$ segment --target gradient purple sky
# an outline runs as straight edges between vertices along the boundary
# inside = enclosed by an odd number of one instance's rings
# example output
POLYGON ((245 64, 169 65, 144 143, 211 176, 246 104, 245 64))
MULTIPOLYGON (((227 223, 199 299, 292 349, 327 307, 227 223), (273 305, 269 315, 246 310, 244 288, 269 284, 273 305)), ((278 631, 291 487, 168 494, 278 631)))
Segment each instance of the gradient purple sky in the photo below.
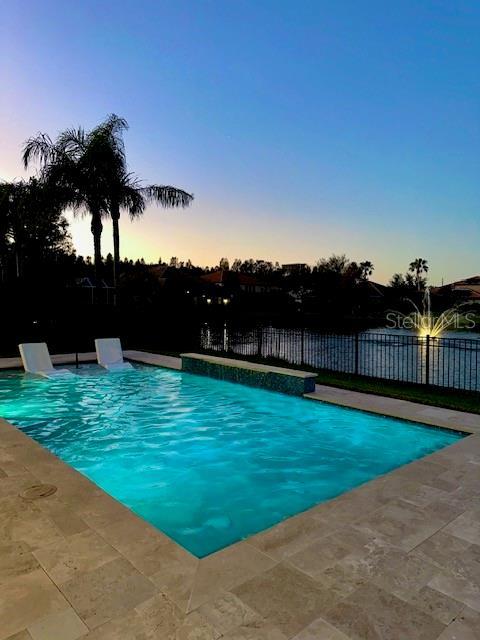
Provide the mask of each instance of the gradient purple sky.
MULTIPOLYGON (((137 223, 122 220, 122 255, 153 260, 175 256, 206 265, 216 264, 222 256, 311 263, 332 253, 345 253, 355 260, 371 259, 376 267, 374 278, 385 283, 394 271, 405 271, 411 259, 420 256, 429 259, 433 284, 480 273, 480 3, 463 1, 327 2, 321 0, 121 1, 5 0, 0 22, 0 179, 25 177, 20 161, 21 142, 40 130, 54 135, 63 128, 80 124, 90 128, 112 111, 125 117, 131 125, 126 140, 130 168, 148 182, 172 183, 195 193, 195 205, 182 212, 152 209, 137 223)), ((72 223, 72 235, 79 254, 92 254, 92 243, 87 220, 72 223)), ((111 227, 105 224, 103 254, 111 250, 111 227)))

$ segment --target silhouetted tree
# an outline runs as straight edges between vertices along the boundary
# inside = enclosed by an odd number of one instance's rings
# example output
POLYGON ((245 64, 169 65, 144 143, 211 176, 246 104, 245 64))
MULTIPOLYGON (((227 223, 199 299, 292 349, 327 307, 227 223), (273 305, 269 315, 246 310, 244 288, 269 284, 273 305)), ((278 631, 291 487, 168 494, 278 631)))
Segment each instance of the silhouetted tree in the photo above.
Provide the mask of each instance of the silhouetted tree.
POLYGON ((428 272, 429 268, 427 260, 421 258, 417 258, 411 262, 409 266, 409 272, 413 273, 415 278, 415 283, 418 291, 425 287, 426 279, 422 277, 422 274, 428 272))
POLYGON ((102 218, 109 213, 110 199, 112 187, 125 162, 122 133, 126 126, 125 120, 113 114, 102 123, 87 133, 82 127, 75 129, 68 129, 60 133, 53 142, 47 134, 39 134, 25 142, 23 152, 23 161, 26 168, 34 161, 39 161, 43 180, 62 189, 65 207, 70 206, 77 212, 89 215, 91 219, 91 229, 94 241, 95 276, 98 284, 102 263, 101 248, 102 218))
POLYGON ((370 261, 364 261, 359 263, 361 264, 357 265, 359 266, 360 274, 360 279, 364 280, 368 280, 368 278, 372 275, 374 270, 374 266, 372 262, 370 261))
POLYGON ((16 278, 20 278, 23 274, 25 260, 29 264, 31 273, 49 258, 59 254, 73 254, 68 229, 67 220, 61 215, 62 207, 62 200, 57 189, 50 184, 31 177, 28 181, 19 181, 0 184, 0 264, 4 280, 9 254, 13 254, 15 265, 16 278))
POLYGON ((119 166, 117 174, 112 179, 109 197, 109 209, 112 220, 113 228, 114 263, 113 280, 116 287, 118 266, 120 261, 120 242, 119 225, 120 213, 122 209, 126 211, 132 220, 142 215, 148 203, 155 203, 165 208, 187 207, 193 199, 193 195, 173 186, 153 185, 143 186, 139 180, 132 174, 127 172, 126 165, 119 166))

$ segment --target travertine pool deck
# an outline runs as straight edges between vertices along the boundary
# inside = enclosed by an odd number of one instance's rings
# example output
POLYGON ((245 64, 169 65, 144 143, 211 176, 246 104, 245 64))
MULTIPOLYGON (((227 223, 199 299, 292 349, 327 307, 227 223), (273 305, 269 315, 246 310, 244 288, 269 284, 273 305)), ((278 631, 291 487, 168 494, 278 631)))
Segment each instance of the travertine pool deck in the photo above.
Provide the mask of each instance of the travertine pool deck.
MULTIPOLYGON (((396 470, 235 545, 198 560, 9 423, 0 419, 0 640, 212 640, 438 640, 472 640, 480 638, 480 417, 410 403, 318 386, 310 397, 472 432, 470 436, 438 452, 396 470), (57 487, 53 494, 40 497, 28 489, 39 484, 57 487)), ((179 368, 178 359, 128 350, 126 357, 151 364, 179 368)), ((71 362, 72 356, 53 357, 55 363, 71 362)), ((19 366, 10 360, 0 368, 19 366)), ((95 354, 81 354, 86 362, 95 354)))

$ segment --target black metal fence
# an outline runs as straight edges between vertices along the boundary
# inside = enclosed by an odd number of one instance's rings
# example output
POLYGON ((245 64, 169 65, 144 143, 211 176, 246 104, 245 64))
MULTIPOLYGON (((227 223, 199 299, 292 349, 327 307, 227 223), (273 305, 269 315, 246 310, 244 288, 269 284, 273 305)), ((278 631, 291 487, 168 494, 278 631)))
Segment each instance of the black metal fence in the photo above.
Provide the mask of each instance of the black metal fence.
POLYGON ((250 356, 279 359, 291 364, 403 382, 422 384, 472 391, 480 391, 480 340, 464 338, 436 338, 402 334, 372 333, 339 334, 325 333, 309 329, 281 329, 269 327, 246 329, 212 328, 207 326, 202 329, 200 337, 200 349, 226 355, 250 356))

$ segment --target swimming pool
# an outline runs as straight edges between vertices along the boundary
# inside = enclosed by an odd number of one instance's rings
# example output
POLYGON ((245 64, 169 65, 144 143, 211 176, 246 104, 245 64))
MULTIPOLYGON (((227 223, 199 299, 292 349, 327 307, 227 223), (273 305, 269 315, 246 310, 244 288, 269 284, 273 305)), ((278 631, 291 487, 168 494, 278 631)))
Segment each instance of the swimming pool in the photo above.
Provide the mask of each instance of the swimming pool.
POLYGON ((109 375, 94 365, 82 365, 77 375, 55 380, 39 379, 14 371, 0 373, 0 414, 137 513, 200 558, 413 460, 455 442, 461 434, 327 404, 166 369, 135 365, 134 370, 109 375))

